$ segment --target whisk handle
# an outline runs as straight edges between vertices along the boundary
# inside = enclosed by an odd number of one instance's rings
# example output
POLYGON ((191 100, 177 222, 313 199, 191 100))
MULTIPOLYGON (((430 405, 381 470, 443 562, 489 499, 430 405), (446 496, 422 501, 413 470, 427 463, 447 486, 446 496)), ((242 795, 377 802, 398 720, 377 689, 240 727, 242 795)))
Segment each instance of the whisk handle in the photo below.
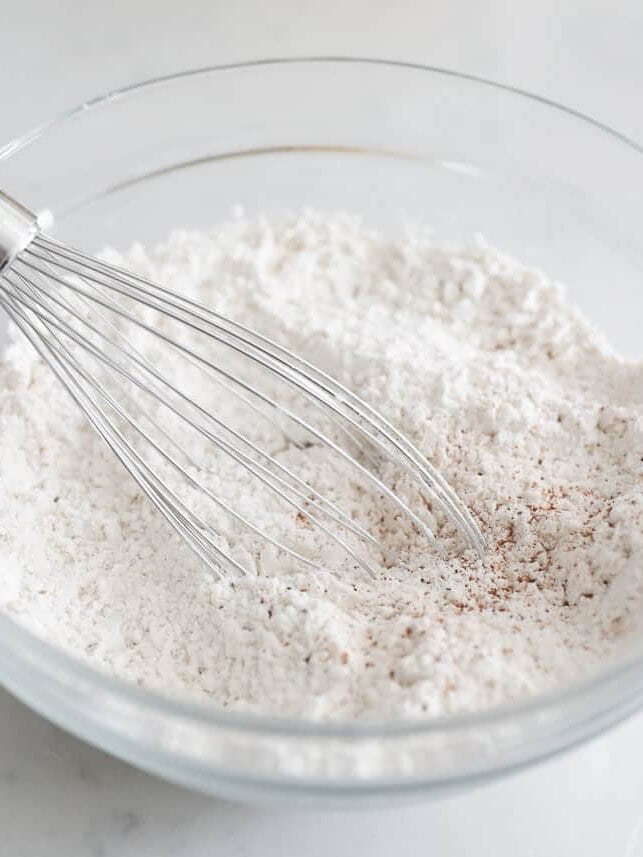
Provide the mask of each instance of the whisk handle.
POLYGON ((36 215, 9 196, 0 191, 0 272, 13 261, 16 256, 29 244, 39 231, 36 215))

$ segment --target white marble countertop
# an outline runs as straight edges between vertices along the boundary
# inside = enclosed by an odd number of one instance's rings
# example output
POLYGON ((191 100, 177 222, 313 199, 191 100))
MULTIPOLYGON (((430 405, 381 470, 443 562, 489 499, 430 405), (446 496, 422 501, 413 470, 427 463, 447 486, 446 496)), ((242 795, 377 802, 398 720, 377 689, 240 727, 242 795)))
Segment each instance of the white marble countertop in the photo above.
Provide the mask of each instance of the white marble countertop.
MULTIPOLYGON (((214 0, 115 0, 101 5, 69 0, 34 0, 2 9, 0 70, 3 86, 0 137, 2 142, 42 120, 98 92, 136 80, 189 67, 266 56, 320 54, 345 54, 405 59, 467 71, 535 91, 588 113, 643 141, 643 111, 640 94, 643 77, 643 3, 633 0, 614 4, 606 0, 522 0, 518 3, 466 0, 402 0, 394 4, 370 0, 278 0, 272 3, 214 0)), ((581 854, 585 857, 643 857, 643 714, 584 747, 501 782, 441 801, 375 811, 319 813, 296 813, 238 806, 200 796, 154 779, 59 731, 0 689, 0 856, 8 857, 198 857, 217 854, 243 857, 414 854, 543 857, 581 854)))

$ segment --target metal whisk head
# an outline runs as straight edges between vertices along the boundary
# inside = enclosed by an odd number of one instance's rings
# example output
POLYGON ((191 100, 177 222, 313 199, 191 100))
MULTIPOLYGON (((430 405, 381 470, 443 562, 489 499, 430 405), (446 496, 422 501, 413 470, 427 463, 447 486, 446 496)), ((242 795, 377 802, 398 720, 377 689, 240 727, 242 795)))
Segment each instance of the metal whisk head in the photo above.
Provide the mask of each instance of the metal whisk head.
POLYGON ((466 507, 419 451, 374 409, 321 370, 257 332, 179 294, 64 245, 40 233, 34 215, 0 193, 0 304, 71 394, 92 425, 149 498, 214 573, 221 577, 254 572, 249 544, 257 554, 319 568, 320 560, 313 547, 320 538, 346 559, 371 574, 379 546, 376 522, 387 519, 433 537, 423 510, 439 508, 480 555, 485 541, 466 507), (332 498, 333 488, 348 479, 368 505, 365 517, 356 509, 344 509, 332 498), (265 523, 256 524, 258 508, 265 523), (310 473, 324 474, 316 483, 310 473))

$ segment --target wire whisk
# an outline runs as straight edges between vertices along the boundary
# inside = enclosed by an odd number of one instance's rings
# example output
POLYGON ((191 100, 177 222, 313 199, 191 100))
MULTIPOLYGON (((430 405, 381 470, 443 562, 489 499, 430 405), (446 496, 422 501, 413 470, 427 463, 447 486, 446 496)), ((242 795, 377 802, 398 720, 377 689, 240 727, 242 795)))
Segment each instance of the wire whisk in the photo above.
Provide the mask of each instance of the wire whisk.
POLYGON ((0 192, 0 304, 71 395, 88 420, 151 501, 215 575, 223 579, 257 572, 256 556, 271 551, 277 561, 288 561, 312 568, 329 567, 316 548, 320 539, 349 562, 373 576, 381 546, 374 520, 386 518, 434 539, 427 509, 441 510, 469 546, 482 556, 486 543, 474 519, 446 481, 409 440, 378 412, 329 375, 262 334, 180 294, 58 242, 40 231, 35 215, 0 192), (357 484, 368 510, 342 508, 332 497, 334 485, 343 479, 357 484), (302 463, 313 461, 325 475, 317 485, 302 463), (288 527, 280 525, 284 508, 290 510, 288 527))

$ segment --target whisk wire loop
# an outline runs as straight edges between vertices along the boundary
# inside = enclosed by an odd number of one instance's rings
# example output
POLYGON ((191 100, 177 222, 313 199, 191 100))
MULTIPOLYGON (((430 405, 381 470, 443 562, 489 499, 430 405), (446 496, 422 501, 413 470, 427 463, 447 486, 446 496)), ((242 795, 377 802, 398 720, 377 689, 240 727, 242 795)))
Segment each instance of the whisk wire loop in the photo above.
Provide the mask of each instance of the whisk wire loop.
POLYGON ((366 574, 374 576, 381 539, 373 530, 373 517, 402 516, 424 537, 434 539, 430 524, 413 506, 412 493, 442 512, 479 556, 486 545, 475 520, 447 482, 412 443, 370 405, 318 367, 242 323, 135 274, 117 268, 40 233, 25 209, 0 194, 0 227, 7 222, 4 256, 0 228, 0 305, 69 392, 90 423, 156 507, 215 575, 222 579, 256 572, 267 549, 305 569, 329 569, 330 560, 316 549, 320 537, 366 574), (255 485, 266 494, 267 511, 276 503, 292 510, 290 529, 252 521, 252 487, 244 496, 234 480, 226 489, 223 479, 231 467, 243 478, 241 487, 255 485), (364 495, 373 490, 379 499, 371 510, 342 509, 332 497, 332 480, 351 479, 364 495), (324 454, 334 461, 321 485, 297 473, 297 460, 324 454), (256 555, 250 563, 233 538, 240 525, 247 533, 256 555), (204 465, 204 444, 216 452, 215 464, 204 465))

